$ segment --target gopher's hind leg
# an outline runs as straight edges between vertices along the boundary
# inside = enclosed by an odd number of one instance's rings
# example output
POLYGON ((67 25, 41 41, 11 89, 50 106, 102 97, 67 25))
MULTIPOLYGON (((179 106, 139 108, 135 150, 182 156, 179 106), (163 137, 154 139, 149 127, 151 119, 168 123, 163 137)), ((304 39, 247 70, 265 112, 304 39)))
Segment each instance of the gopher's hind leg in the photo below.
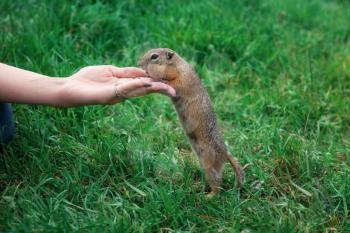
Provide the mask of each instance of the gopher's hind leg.
POLYGON ((207 194, 208 199, 214 196, 218 193, 220 192, 220 187, 222 179, 222 174, 224 162, 218 160, 213 163, 205 164, 203 164, 203 165, 205 172, 206 181, 210 187, 210 192, 211 193, 207 194))

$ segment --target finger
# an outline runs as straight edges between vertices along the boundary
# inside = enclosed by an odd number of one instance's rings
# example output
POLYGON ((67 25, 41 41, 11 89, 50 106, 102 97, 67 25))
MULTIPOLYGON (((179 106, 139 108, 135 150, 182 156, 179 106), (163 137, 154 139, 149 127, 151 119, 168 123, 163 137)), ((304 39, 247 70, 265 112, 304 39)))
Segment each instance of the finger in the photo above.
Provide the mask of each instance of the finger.
POLYGON ((119 96, 125 98, 129 98, 129 93, 135 90, 140 88, 144 88, 152 86, 152 80, 149 78, 141 78, 139 79, 134 79, 127 82, 121 83, 116 85, 115 88, 116 96, 119 96))
POLYGON ((120 85, 125 83, 129 83, 131 81, 139 80, 143 80, 154 81, 151 78, 147 77, 138 77, 136 78, 118 78, 110 80, 114 82, 111 83, 114 83, 116 85, 120 85))
POLYGON ((143 70, 139 68, 133 67, 118 67, 111 65, 109 68, 113 77, 122 78, 131 78, 140 77, 144 77, 148 76, 146 72, 143 70))
POLYGON ((147 88, 148 92, 156 93, 154 92, 161 93, 167 95, 171 97, 175 97, 176 96, 176 92, 174 88, 166 84, 159 82, 153 82, 151 87, 149 87, 147 88))
POLYGON ((164 94, 171 97, 175 97, 176 95, 176 91, 171 87, 163 83, 155 82, 153 82, 151 86, 142 87, 134 90, 127 94, 131 97, 142 96, 151 93, 159 93, 164 94))

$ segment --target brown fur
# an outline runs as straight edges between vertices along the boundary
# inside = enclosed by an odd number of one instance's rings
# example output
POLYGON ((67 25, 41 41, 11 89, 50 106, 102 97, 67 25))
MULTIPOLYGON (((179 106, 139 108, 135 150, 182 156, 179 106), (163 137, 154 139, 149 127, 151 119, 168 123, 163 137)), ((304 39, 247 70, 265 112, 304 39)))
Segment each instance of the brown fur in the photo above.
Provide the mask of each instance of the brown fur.
POLYGON ((151 78, 168 84, 176 90, 177 96, 172 99, 182 125, 187 135, 194 150, 199 158, 200 163, 205 172, 206 179, 211 189, 209 196, 213 196, 220 191, 220 186, 222 178, 222 172, 224 163, 229 162, 233 168, 237 177, 237 183, 240 188, 243 185, 244 179, 243 171, 239 164, 230 154, 219 131, 216 118, 211 103, 209 96, 193 68, 188 63, 172 50, 163 48, 149 50, 140 60, 139 65, 148 73, 151 78))

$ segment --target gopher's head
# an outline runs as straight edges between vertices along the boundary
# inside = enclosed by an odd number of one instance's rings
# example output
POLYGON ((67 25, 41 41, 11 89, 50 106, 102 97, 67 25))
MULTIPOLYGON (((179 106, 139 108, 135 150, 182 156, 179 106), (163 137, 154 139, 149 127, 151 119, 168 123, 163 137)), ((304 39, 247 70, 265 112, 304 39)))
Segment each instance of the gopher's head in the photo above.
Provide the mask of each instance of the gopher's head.
POLYGON ((177 53, 170 49, 166 48, 155 48, 157 49, 152 49, 148 51, 143 55, 139 61, 139 66, 147 72, 150 77, 156 80, 168 82, 173 80, 179 77, 179 70, 177 66, 178 63, 181 59, 177 53))

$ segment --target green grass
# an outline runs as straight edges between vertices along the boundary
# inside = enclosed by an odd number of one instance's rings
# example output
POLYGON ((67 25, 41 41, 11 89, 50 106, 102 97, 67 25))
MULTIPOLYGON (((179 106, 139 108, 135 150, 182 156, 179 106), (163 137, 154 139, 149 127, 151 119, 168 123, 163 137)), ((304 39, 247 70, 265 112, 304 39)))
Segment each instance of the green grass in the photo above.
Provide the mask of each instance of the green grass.
POLYGON ((234 188, 235 178, 230 168, 226 167, 222 194, 211 200, 206 200, 204 179, 197 161, 180 127, 174 110, 168 98, 159 94, 131 100, 115 106, 99 106, 61 109, 39 106, 14 105, 17 136, 5 149, 0 157, 0 231, 11 232, 268 232, 350 232, 350 2, 338 0, 230 1, 75 1, 40 1, 2 0, 0 4, 0 61, 51 76, 67 76, 83 66, 99 64, 114 64, 120 66, 134 66, 142 53, 153 47, 170 47, 178 52, 195 66, 210 94, 226 141, 231 151, 246 167, 246 185, 240 192, 234 188))

